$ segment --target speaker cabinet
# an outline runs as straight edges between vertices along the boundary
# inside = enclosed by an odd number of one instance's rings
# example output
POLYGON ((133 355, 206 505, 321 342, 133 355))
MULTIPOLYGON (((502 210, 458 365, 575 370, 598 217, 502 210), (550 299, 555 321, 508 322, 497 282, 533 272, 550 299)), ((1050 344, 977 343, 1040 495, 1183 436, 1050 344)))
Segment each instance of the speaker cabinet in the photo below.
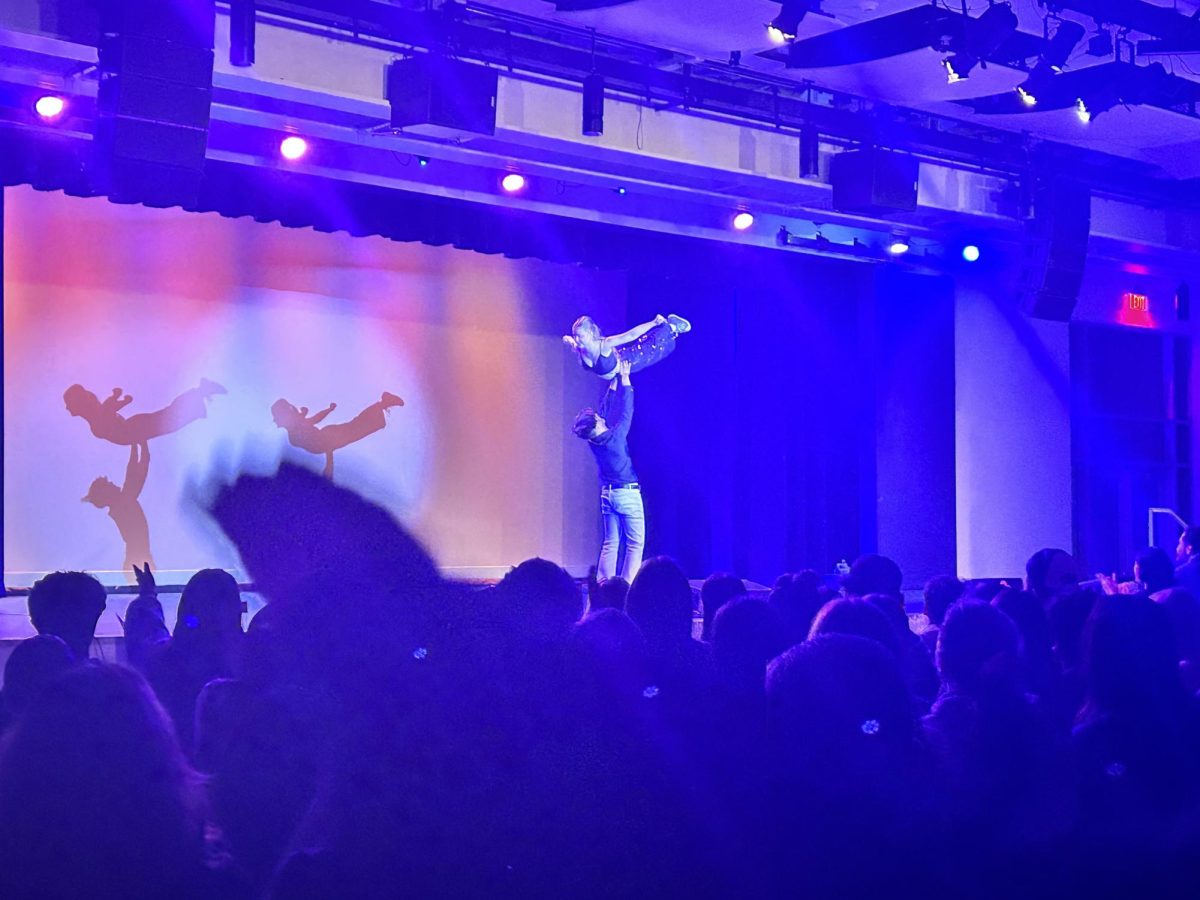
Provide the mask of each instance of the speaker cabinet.
POLYGON ((188 205, 196 201, 206 153, 212 94, 215 0, 182 3, 157 0, 105 0, 101 4, 101 35, 98 50, 100 77, 92 169, 93 186, 117 202, 140 202, 155 206, 188 205))
POLYGON ((432 54, 424 54, 390 63, 386 73, 386 96, 391 106, 391 127, 407 132, 446 139, 495 134, 497 80, 497 70, 432 54))
POLYGON ((833 191, 833 206, 836 210, 848 212, 873 213, 915 210, 917 203, 917 188, 919 165, 916 157, 877 149, 843 151, 830 159, 830 179, 833 191))
POLYGON ((1025 224, 1026 250, 1020 285, 1022 308, 1031 317, 1064 322, 1069 321, 1074 310, 1081 285, 1087 257, 1090 228, 1090 190, 1083 186, 1057 181, 1037 185, 1033 200, 1033 214, 1025 224))

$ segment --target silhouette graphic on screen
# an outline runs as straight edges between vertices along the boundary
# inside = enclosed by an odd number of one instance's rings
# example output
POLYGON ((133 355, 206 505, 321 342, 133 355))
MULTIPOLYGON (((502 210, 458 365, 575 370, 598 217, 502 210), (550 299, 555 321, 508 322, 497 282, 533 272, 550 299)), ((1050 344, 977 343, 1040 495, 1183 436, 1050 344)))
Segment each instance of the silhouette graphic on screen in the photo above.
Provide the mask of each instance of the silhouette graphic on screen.
POLYGON ((106 509, 110 518, 114 521, 125 544, 124 569, 128 571, 136 563, 152 563, 148 522, 138 498, 145 484, 148 473, 150 458, 148 445, 144 442, 130 446, 130 455, 123 484, 120 488, 106 477, 101 476, 94 480, 82 501, 90 503, 100 509, 106 509))
POLYGON ((77 384, 70 386, 64 393, 63 397, 66 408, 71 415, 85 419, 95 437, 120 445, 132 446, 177 431, 192 422, 206 417, 207 411, 206 401, 215 395, 228 393, 223 386, 207 379, 202 379, 197 387, 184 392, 163 409, 147 413, 137 413, 125 418, 119 411, 133 401, 133 397, 125 394, 121 388, 114 388, 109 396, 102 401, 92 392, 77 384))
POLYGON ((324 474, 331 479, 333 474, 333 452, 358 441, 386 426, 385 412, 393 407, 404 406, 404 401, 395 394, 384 392, 380 401, 370 405, 348 422, 318 427, 320 423, 336 409, 335 403, 310 416, 307 407, 297 407, 281 397, 271 407, 272 417, 278 427, 284 428, 292 445, 307 452, 326 456, 324 474))

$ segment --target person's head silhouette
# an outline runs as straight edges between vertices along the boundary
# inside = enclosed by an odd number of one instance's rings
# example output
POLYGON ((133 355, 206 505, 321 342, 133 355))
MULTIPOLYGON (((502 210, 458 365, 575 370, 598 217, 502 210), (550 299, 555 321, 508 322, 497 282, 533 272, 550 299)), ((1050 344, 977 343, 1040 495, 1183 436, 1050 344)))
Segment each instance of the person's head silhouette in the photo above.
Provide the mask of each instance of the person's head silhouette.
POLYGON ((103 585, 91 575, 81 572, 57 572, 47 575, 35 583, 28 596, 28 611, 31 622, 38 633, 56 635, 64 640, 78 659, 87 659, 98 618, 105 608, 107 595, 103 585))
POLYGON ((101 405, 99 400, 95 394, 78 384, 74 384, 67 388, 63 396, 64 401, 67 411, 73 416, 87 418, 99 411, 101 405))
POLYGON ((102 509, 110 506, 120 498, 122 492, 120 488, 107 477, 102 476, 95 479, 90 486, 87 494, 82 498, 82 502, 87 502, 102 509))
POLYGON ((277 426, 285 429, 296 426, 303 420, 303 416, 298 408, 284 399, 279 399, 272 404, 271 409, 272 417, 277 426))

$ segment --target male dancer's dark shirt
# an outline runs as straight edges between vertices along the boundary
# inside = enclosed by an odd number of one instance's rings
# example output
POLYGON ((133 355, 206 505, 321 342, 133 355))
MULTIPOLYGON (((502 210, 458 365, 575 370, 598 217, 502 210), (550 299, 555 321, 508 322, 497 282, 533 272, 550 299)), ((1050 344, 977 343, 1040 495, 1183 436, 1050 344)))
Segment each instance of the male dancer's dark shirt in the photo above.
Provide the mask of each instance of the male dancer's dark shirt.
POLYGON ((589 444, 598 465, 601 484, 633 484, 638 480, 630 458, 627 439, 632 418, 634 404, 632 387, 618 382, 615 390, 607 390, 601 403, 599 412, 609 427, 599 436, 589 439, 589 444))

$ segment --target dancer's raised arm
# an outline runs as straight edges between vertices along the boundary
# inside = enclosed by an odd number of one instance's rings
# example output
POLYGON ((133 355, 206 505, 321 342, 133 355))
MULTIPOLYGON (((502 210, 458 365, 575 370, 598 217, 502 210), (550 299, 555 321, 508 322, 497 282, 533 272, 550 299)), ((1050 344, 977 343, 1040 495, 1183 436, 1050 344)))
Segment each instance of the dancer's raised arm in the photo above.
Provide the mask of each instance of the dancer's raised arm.
POLYGON ((635 341, 657 326, 668 322, 663 315, 658 315, 653 321, 638 325, 620 334, 605 337, 602 342, 610 348, 615 348, 635 341))
MULTIPOLYGON (((336 409, 336 403, 330 403, 325 409, 314 414, 308 417, 306 421, 310 424, 318 424, 322 421, 332 412, 336 409)), ((307 415, 306 410, 302 410, 303 415, 307 415)))
POLYGON ((125 395, 121 388, 113 388, 111 395, 101 402, 101 408, 106 412, 117 412, 133 401, 133 397, 129 395, 125 395))
POLYGON ((122 494, 135 500, 139 497, 147 478, 150 458, 147 442, 131 445, 130 456, 126 472, 125 480, 121 490, 122 494))

